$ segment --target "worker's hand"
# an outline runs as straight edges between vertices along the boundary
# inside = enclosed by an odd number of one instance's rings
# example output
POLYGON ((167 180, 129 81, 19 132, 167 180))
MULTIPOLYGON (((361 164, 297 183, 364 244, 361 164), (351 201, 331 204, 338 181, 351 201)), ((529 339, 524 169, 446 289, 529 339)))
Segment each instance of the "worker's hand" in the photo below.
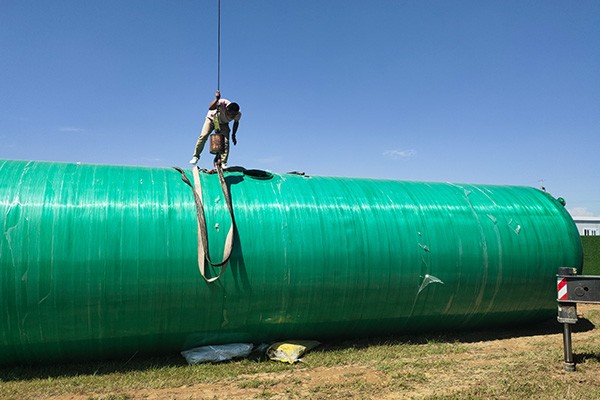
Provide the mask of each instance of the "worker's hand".
POLYGON ((233 133, 232 138, 233 144, 236 145, 237 143, 236 135, 234 134, 233 133))
POLYGON ((219 100, 221 96, 220 92, 221 91, 217 90, 215 96, 217 100, 219 100))

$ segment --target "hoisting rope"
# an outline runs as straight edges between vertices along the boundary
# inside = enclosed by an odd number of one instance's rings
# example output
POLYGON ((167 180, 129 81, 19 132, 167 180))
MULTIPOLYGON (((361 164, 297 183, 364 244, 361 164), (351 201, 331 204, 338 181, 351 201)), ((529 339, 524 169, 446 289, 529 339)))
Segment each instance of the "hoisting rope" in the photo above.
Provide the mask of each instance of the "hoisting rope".
POLYGON ((220 0, 218 0, 218 79, 217 90, 220 90, 220 80, 221 60, 221 4, 220 0))
POLYGON ((174 167, 181 175, 184 182, 192 188, 196 207, 198 232, 198 265, 201 276, 209 283, 216 281, 222 276, 226 269, 226 265, 232 253, 235 223, 230 193, 224 178, 222 168, 220 163, 215 163, 221 186, 229 212, 231 220, 231 225, 225 241, 223 256, 223 260, 217 263, 212 261, 209 254, 207 229, 202 200, 202 192, 198 167, 193 167, 192 171, 194 183, 193 186, 182 169, 178 167, 174 167), (218 275, 211 278, 207 278, 205 267, 205 260, 211 265, 217 267, 221 266, 221 270, 218 275))
MULTIPOLYGON (((218 0, 218 60, 218 68, 217 91, 221 92, 220 91, 221 60, 221 2, 222 1, 218 0)), ((216 112, 214 116, 213 122, 214 126, 214 132, 211 136, 211 145, 212 147, 213 139, 214 135, 221 135, 220 122, 220 115, 221 107, 217 99, 216 106, 216 112)), ((220 142, 224 142, 224 138, 222 138, 220 142)))
MULTIPOLYGON (((221 55, 221 2, 222 1, 218 0, 218 72, 217 87, 217 91, 220 91, 220 87, 221 55)), ((217 110, 214 117, 214 134, 220 134, 220 106, 218 100, 216 106, 217 110)))

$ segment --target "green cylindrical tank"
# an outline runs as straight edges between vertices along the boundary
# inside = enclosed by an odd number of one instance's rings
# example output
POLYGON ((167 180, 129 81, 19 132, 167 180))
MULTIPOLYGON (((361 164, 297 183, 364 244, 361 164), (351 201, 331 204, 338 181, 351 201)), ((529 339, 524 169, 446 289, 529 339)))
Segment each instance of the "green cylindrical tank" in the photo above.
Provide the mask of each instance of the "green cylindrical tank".
MULTIPOLYGON (((207 284, 198 272, 196 211, 192 192, 175 169, 0 160, 0 321, 0 364, 114 357, 175 352, 198 345, 297 339, 317 339, 506 325, 549 318, 556 314, 556 272, 559 267, 581 267, 582 251, 577 229, 563 206, 546 192, 526 187, 396 181, 273 174, 262 179, 240 172, 225 172, 237 225, 233 252, 225 274, 216 282, 207 284)), ((230 221, 217 175, 201 174, 211 258, 220 258, 230 221)))

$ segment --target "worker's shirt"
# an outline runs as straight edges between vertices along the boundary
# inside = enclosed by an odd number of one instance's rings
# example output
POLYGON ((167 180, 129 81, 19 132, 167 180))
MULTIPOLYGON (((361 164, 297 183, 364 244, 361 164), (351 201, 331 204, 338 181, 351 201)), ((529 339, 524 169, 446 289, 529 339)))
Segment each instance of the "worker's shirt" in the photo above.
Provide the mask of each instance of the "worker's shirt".
POLYGON ((219 111, 219 124, 227 124, 233 120, 239 122, 241 118, 241 112, 238 112, 233 118, 229 118, 226 111, 226 107, 232 102, 226 99, 220 99, 217 104, 217 108, 213 110, 209 110, 207 114, 207 118, 213 121, 218 109, 219 111))

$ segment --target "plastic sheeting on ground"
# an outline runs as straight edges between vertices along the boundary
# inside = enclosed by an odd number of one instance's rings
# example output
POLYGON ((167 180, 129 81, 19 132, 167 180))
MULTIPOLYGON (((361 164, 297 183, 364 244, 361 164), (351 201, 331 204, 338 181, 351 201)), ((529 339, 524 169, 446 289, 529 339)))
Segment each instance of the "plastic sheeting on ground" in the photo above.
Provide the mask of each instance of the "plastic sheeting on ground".
POLYGON ((279 361, 292 364, 296 362, 301 361, 300 357, 308 351, 320 345, 318 341, 305 340, 296 341, 278 342, 271 345, 267 350, 267 356, 272 360, 279 361))
POLYGON ((206 362, 220 362, 230 360, 234 358, 243 358, 248 356, 251 352, 253 348, 253 344, 243 343, 233 343, 231 344, 203 346, 194 348, 181 352, 181 353, 189 364, 196 364, 206 362))

